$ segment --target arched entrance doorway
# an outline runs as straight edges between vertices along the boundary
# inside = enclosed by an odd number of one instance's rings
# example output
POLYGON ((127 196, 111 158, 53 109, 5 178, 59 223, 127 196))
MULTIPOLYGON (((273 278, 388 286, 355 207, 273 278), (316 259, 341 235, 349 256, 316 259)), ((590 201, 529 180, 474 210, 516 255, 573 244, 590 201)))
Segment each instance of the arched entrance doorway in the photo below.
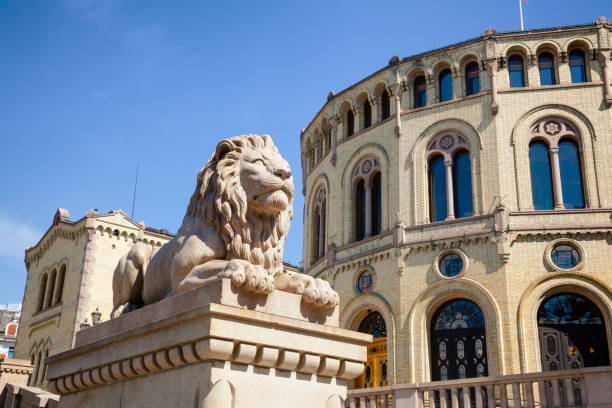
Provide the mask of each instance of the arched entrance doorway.
POLYGON ((387 376, 387 334, 385 321, 379 312, 370 312, 362 321, 359 326, 358 331, 364 333, 371 334, 374 338, 372 342, 368 345, 367 356, 367 360, 363 374, 355 380, 355 388, 364 388, 379 387, 388 385, 387 376))
POLYGON ((543 371, 552 371, 587 367, 606 366, 610 363, 605 323, 602 313, 594 303, 585 297, 572 293, 560 293, 547 298, 540 306, 537 313, 542 367, 543 371))
POLYGON ((465 299, 453 299, 439 307, 433 316, 430 329, 431 349, 431 377, 433 381, 488 376, 488 360, 486 348, 485 318, 480 308, 472 301, 465 299))

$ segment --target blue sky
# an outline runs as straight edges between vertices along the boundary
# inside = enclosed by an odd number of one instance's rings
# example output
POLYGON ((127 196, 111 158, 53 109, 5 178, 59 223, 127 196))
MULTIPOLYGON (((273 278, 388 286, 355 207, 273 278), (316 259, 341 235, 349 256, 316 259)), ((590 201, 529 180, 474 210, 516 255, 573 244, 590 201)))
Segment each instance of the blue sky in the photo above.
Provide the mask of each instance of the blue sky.
MULTIPOLYGON (((134 219, 153 227, 177 231, 195 184, 195 176, 221 138, 247 133, 269 133, 292 166, 297 192, 302 192, 298 135, 324 103, 329 90, 339 91, 386 65, 392 54, 403 57, 478 36, 490 25, 500 31, 520 29, 517 0, 411 2, 407 1, 226 1, 10 0, 0 0, 0 174, 0 303, 22 299, 26 273, 23 261, 24 247, 35 244, 50 225, 56 207, 68 208, 72 220, 82 217, 89 208, 130 211, 136 165, 141 165, 134 219)), ((612 19, 612 3, 608 0, 531 0, 523 6, 526 29, 588 23, 605 14, 612 19)), ((285 251, 285 260, 296 264, 301 260, 303 196, 296 195, 295 214, 285 251)))

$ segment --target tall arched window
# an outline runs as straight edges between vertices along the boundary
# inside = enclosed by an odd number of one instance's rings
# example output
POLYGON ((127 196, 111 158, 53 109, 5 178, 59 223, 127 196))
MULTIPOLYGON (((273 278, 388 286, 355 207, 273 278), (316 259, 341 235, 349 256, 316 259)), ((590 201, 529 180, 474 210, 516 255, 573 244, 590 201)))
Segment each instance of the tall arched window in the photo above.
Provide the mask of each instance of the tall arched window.
POLYGON ((370 103, 368 99, 366 99, 363 104, 362 109, 363 107, 363 125, 364 129, 369 128, 372 124, 372 111, 370 103))
POLYGON ((440 306, 432 317, 430 337, 431 341, 431 377, 433 381, 448 380, 488 376, 488 362, 486 345, 485 318, 483 313, 476 303, 466 299, 454 299, 440 306))
POLYGON ((372 183, 372 234, 377 235, 381 233, 382 210, 381 201, 381 173, 379 172, 375 174, 372 183))
POLYGON ((355 214, 354 218, 355 232, 355 239, 358 241, 380 233, 382 225, 381 175, 380 165, 377 159, 373 157, 367 157, 360 162, 354 169, 352 177, 352 185, 354 189, 355 205, 355 214))
POLYGON ((605 321, 600 309, 590 300, 583 296, 572 293, 560 293, 547 298, 540 306, 537 314, 542 366, 543 371, 552 371, 601 366, 606 366, 610 364, 605 321))
POLYGON ((530 144, 529 150, 529 154, 531 177, 534 208, 538 210, 554 209, 553 199, 552 182, 550 168, 550 164, 548 147, 543 141, 535 141, 530 144))
POLYGON ((579 83, 586 82, 586 73, 584 52, 579 49, 575 49, 569 52, 569 61, 571 77, 572 83, 579 83))
POLYGON ((466 83, 466 94, 471 95, 476 94, 480 92, 479 77, 479 69, 478 62, 472 61, 466 65, 465 71, 466 83))
POLYGON ((434 222, 457 218, 473 216, 473 204, 469 144, 463 136, 457 133, 450 132, 441 134, 432 140, 427 146, 428 170, 429 212, 430 220, 434 222))
POLYGON ((424 76, 418 76, 414 81, 414 99, 415 97, 414 104, 415 108, 423 107, 427 105, 426 88, 426 80, 424 76))
POLYGON ((42 358, 42 355, 40 351, 37 356, 37 360, 35 368, 34 377, 32 384, 34 385, 38 383, 39 381, 40 370, 42 358))
POLYGON ((390 98, 388 93, 386 89, 384 89, 381 93, 381 121, 390 117, 390 98))
POLYGON ((53 269, 50 275, 50 277, 48 285, 47 293, 45 297, 45 303, 44 307, 46 308, 52 306, 53 302, 55 287, 57 273, 57 269, 53 269))
MULTIPOLYGON (((29 377, 27 383, 28 386, 32 386, 34 381, 34 373, 32 372, 29 377)), ((36 356, 34 352, 31 355, 30 363, 34 368, 35 366, 35 360, 36 356)))
POLYGON ((564 207, 567 209, 584 208, 584 200, 581 175, 580 168, 581 168, 577 144, 572 139, 564 139, 559 144, 559 161, 564 207))
POLYGON ((42 364, 42 374, 39 382, 42 383, 45 381, 47 368, 47 363, 46 363, 48 356, 49 353, 48 348, 45 352, 44 358, 42 364))
POLYGON ((472 191, 470 157, 468 150, 460 150, 453 156, 453 193, 456 217, 459 218, 468 217, 473 215, 472 191))
POLYGON ((313 247, 312 246, 313 262, 321 258, 325 255, 326 217, 326 191, 322 186, 317 192, 313 206, 313 247))
POLYGON ((66 266, 67 265, 63 264, 60 269, 60 271, 58 275, 58 280, 56 294, 56 299, 54 303, 55 304, 62 302, 63 291, 65 275, 66 271, 66 266))
POLYGON ((520 55, 514 55, 508 58, 508 64, 510 83, 510 88, 519 87, 525 87, 523 59, 520 55))
POLYGON ((47 287, 47 284, 48 276, 45 272, 42 277, 40 283, 39 293, 37 305, 37 311, 41 311, 43 309, 44 305, 45 295, 47 287))
POLYGON ((538 63, 539 67, 540 81, 541 85, 554 85, 556 82, 554 68, 554 64, 553 55, 548 52, 541 52, 538 57, 538 63))
POLYGON ((565 120, 558 118, 544 118, 531 127, 531 140, 529 152, 533 205, 536 210, 572 208, 585 208, 584 192, 582 180, 580 153, 580 135, 574 126, 565 120))
POLYGON ((351 137, 354 133, 354 115, 353 110, 349 108, 346 112, 346 137, 351 137))
POLYGON ((440 72, 439 77, 439 82, 440 102, 448 101, 453 98, 452 83, 452 74, 450 69, 445 69, 440 72))
POLYGON ((447 202, 446 179, 446 172, 444 162, 444 157, 441 155, 436 155, 431 158, 429 162, 429 185, 430 207, 430 214, 432 221, 444 221, 447 217, 447 202))

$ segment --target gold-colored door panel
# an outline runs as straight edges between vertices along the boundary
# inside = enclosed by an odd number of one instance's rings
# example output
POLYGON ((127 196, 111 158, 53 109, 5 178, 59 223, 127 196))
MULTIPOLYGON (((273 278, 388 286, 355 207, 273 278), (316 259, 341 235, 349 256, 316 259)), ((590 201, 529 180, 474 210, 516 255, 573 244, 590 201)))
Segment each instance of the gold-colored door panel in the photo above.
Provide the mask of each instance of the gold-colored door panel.
POLYGON ((380 338, 376 338, 368 346, 367 359, 364 371, 361 376, 355 380, 355 388, 367 388, 380 387, 388 385, 387 376, 387 340, 385 336, 380 338))

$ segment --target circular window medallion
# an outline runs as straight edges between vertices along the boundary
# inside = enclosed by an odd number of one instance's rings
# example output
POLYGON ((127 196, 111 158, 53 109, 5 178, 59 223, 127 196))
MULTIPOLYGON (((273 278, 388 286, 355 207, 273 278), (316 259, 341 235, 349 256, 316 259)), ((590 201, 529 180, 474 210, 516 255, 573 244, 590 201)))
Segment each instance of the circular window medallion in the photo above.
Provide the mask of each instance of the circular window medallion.
POLYGON ((435 257, 433 266, 436 273, 443 279, 451 279, 460 276, 467 269, 468 263, 468 258, 463 252, 457 249, 451 249, 440 253, 435 257))
POLYGON ((372 280, 372 275, 371 271, 367 270, 367 271, 362 272, 359 276, 357 283, 358 291, 361 293, 365 293, 369 292, 372 288, 373 278, 372 280))
POLYGON ((584 261, 584 250, 577 242, 567 239, 561 239, 551 242, 548 246, 545 255, 545 259, 547 264, 554 269, 565 272, 570 271, 576 271, 582 268, 584 261))

